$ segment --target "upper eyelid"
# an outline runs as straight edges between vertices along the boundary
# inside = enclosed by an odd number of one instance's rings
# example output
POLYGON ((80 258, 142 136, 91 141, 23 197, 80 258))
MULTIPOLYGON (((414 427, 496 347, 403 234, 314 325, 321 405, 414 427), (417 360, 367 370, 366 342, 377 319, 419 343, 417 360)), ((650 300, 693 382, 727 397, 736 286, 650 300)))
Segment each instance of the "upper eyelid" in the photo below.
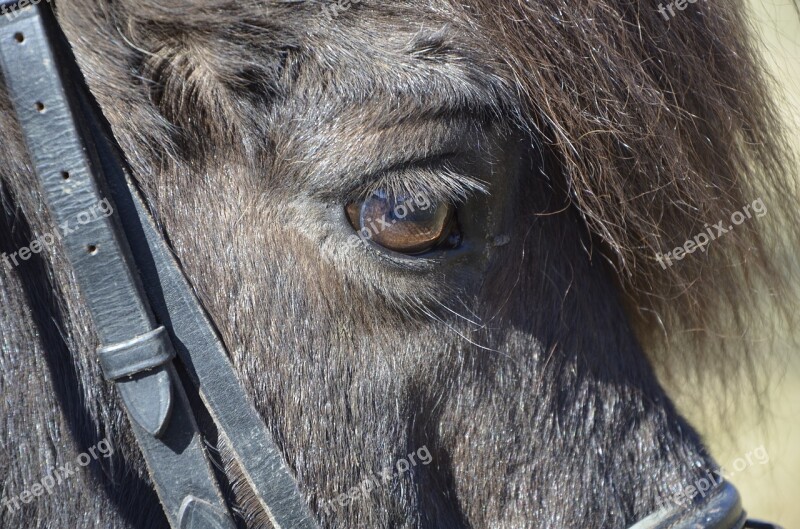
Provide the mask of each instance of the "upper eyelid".
POLYGON ((437 157, 437 160, 425 159, 421 163, 407 164, 399 168, 394 168, 379 174, 373 182, 362 186, 351 194, 351 202, 364 200, 377 191, 388 192, 396 196, 407 195, 413 196, 422 193, 429 199, 436 202, 449 202, 456 204, 463 202, 471 195, 477 193, 488 193, 488 184, 465 174, 448 162, 447 158, 437 157))
POLYGON ((457 153, 445 153, 418 159, 408 160, 385 167, 374 173, 365 175, 354 185, 354 189, 349 194, 356 200, 365 199, 376 191, 390 189, 397 192, 410 193, 421 190, 425 186, 423 182, 434 178, 432 172, 448 170, 447 161, 457 153))
MULTIPOLYGON (((320 201, 337 202, 346 199, 355 200, 368 193, 371 187, 386 186, 385 182, 405 170, 410 173, 405 188, 427 188, 431 191, 442 189, 441 198, 458 198, 465 186, 452 186, 452 190, 443 189, 435 176, 414 179, 412 172, 421 173, 428 167, 439 169, 453 167, 451 161, 463 167, 465 161, 470 165, 453 170, 468 178, 458 178, 465 183, 469 181, 472 164, 482 165, 481 159, 489 155, 487 140, 494 129, 491 124, 480 120, 465 110, 455 115, 430 117, 414 122, 402 120, 386 130, 371 122, 357 129, 357 136, 342 123, 358 122, 358 118, 325 121, 312 142, 292 157, 286 152, 287 160, 294 160, 307 193, 320 201), (357 138, 359 146, 353 144, 357 138)), ((384 112, 383 120, 390 120, 391 112, 384 112)), ((482 186, 471 185, 475 190, 482 186)))

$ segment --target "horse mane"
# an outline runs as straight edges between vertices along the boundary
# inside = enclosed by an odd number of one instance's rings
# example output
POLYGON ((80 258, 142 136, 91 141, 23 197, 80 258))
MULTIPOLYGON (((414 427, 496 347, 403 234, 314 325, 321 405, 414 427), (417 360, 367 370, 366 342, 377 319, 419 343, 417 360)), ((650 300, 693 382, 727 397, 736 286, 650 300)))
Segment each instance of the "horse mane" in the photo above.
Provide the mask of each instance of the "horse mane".
POLYGON ((506 61, 534 132, 543 140, 547 154, 555 159, 568 188, 569 201, 583 217, 596 243, 586 250, 607 260, 613 268, 638 335, 668 385, 684 377, 710 378, 732 390, 742 378, 754 383, 760 362, 770 345, 761 341, 791 318, 796 299, 796 277, 788 260, 800 234, 796 202, 797 161, 789 146, 767 72, 757 48, 758 43, 742 2, 693 3, 668 21, 651 4, 605 1, 579 3, 557 0, 525 3, 476 0, 472 2, 496 47, 509 50, 506 61), (723 221, 729 227, 732 214, 761 199, 768 214, 747 220, 710 242, 706 247, 668 265, 658 258, 723 221))

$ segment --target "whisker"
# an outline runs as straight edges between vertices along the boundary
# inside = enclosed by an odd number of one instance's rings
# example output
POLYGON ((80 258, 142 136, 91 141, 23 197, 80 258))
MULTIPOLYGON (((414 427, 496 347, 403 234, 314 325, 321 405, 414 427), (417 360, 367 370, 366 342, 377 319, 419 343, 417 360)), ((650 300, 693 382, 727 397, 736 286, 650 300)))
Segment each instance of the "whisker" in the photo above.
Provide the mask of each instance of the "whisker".
MULTIPOLYGON (((442 307, 449 312, 462 319, 473 325, 478 329, 482 329, 485 328, 485 324, 474 321, 454 310, 449 307, 440 301, 439 300, 435 300, 437 304, 438 304, 442 307)), ((462 304, 466 306, 458 297, 462 304)))
POLYGON ((464 335, 444 320, 433 313, 423 306, 421 304, 418 309, 433 320, 442 324, 455 334, 470 344, 480 349, 490 352, 499 354, 508 358, 512 358, 511 356, 501 351, 478 343, 464 335))

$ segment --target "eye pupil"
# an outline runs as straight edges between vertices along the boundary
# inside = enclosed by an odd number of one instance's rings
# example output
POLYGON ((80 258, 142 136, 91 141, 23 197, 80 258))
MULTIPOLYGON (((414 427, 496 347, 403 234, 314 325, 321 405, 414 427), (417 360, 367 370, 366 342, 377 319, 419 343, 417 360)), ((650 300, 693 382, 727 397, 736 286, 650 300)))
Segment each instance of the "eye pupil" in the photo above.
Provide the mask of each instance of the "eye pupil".
POLYGON ((393 251, 409 254, 419 254, 441 246, 455 248, 462 242, 455 217, 455 209, 452 204, 434 201, 421 193, 415 195, 405 194, 395 196, 383 191, 377 191, 363 201, 347 204, 346 211, 350 222, 359 235, 393 251))

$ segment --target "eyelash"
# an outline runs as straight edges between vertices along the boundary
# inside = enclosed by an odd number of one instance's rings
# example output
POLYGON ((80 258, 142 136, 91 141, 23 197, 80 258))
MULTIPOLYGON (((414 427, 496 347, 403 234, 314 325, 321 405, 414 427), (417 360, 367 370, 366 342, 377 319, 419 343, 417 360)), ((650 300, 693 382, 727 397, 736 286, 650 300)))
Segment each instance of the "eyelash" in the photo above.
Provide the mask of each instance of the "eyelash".
POLYGON ((391 170, 378 177, 371 185, 361 188, 361 190, 351 194, 351 198, 348 202, 362 201, 376 193, 382 192, 397 196, 415 196, 423 193, 431 202, 442 203, 449 203, 455 207, 464 202, 472 193, 487 193, 488 189, 485 183, 456 171, 446 163, 437 167, 427 164, 419 166, 412 166, 391 170))

